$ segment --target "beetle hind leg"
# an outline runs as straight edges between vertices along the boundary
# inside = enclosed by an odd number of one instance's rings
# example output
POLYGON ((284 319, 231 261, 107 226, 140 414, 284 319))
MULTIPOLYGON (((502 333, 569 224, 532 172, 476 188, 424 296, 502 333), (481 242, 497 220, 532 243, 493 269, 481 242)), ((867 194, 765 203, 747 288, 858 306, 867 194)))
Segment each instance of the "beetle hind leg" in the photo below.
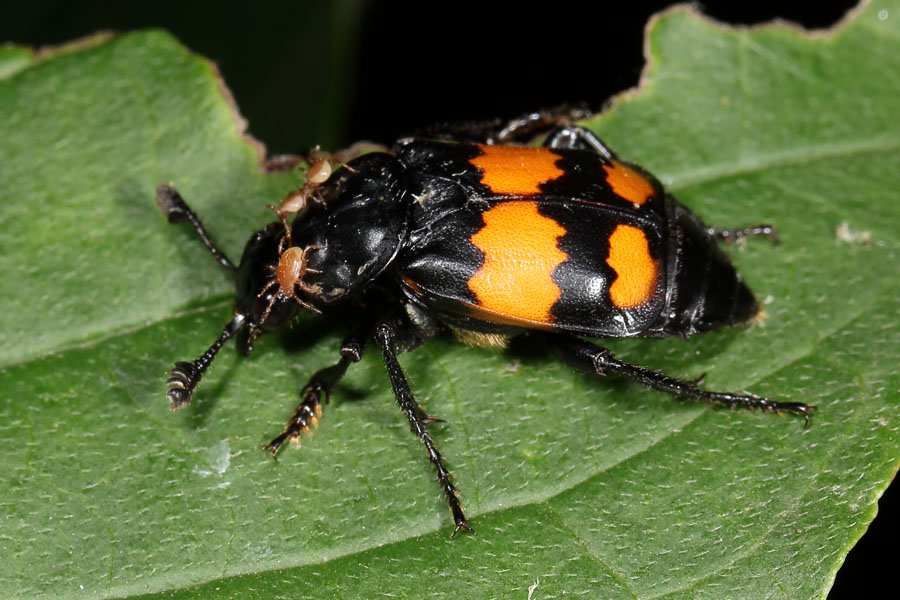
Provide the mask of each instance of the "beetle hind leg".
POLYGON ((579 371, 604 375, 609 372, 617 373, 647 387, 665 392, 692 403, 703 402, 730 408, 742 408, 770 413, 790 413, 803 417, 807 426, 810 417, 816 410, 815 406, 794 402, 781 402, 749 394, 740 394, 707 391, 699 388, 699 380, 683 381, 646 368, 633 365, 617 360, 611 351, 576 337, 546 335, 542 337, 562 362, 579 371))
POLYGON ((599 137, 589 130, 583 127, 572 125, 564 125, 557 128, 550 133, 545 140, 543 146, 554 149, 580 149, 591 150, 599 154, 608 160, 616 157, 615 153, 610 149, 606 145, 599 137))
POLYGON ((772 241, 773 245, 779 242, 777 234, 773 225, 769 224, 758 224, 741 229, 732 229, 713 227, 707 227, 707 231, 709 235, 718 240, 727 243, 738 243, 742 241, 747 237, 765 237, 772 241))

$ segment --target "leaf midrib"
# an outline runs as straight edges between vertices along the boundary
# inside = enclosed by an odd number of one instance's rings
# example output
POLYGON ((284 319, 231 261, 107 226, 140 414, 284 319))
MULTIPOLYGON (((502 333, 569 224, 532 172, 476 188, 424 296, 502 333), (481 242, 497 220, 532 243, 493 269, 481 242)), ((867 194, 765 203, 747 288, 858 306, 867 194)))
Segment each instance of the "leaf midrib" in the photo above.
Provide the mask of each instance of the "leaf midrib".
POLYGON ((874 153, 885 153, 900 150, 900 133, 887 137, 880 137, 862 140, 847 140, 808 146, 795 146, 782 150, 768 150, 742 157, 737 161, 706 164, 680 171, 673 178, 673 183, 667 187, 671 191, 679 191, 712 183, 716 181, 735 178, 778 168, 803 165, 821 160, 825 160, 863 156, 874 153))

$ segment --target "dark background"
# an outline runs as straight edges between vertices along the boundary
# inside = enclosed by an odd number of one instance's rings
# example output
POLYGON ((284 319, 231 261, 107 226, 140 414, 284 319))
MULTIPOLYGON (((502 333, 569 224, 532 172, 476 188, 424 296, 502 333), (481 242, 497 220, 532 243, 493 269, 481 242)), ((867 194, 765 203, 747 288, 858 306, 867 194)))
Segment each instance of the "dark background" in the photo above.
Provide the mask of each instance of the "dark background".
MULTIPOLYGON (((361 0, 286 2, 267 0, 250 3, 221 0, 215 3, 162 0, 143 2, 32 0, 25 2, 0 2, 0 40, 37 47, 67 42, 101 30, 125 31, 149 27, 167 28, 194 51, 216 61, 253 135, 265 143, 272 154, 300 152, 317 145, 334 150, 360 138, 386 143, 421 126, 440 121, 514 116, 538 108, 582 100, 599 110, 607 98, 636 84, 642 68, 644 25, 650 16, 673 2, 586 3, 582 6, 553 1, 546 10, 523 9, 526 3, 452 2, 381 2, 361 0), (587 60, 603 68, 587 78, 583 67, 587 60)), ((866 593, 859 588, 893 590, 900 503, 896 484, 881 498, 879 515, 840 570, 829 598, 834 600, 866 593)), ((856 3, 849 1, 740 3, 718 0, 694 5, 709 16, 728 23, 754 24, 780 18, 811 28, 831 27, 856 3)))

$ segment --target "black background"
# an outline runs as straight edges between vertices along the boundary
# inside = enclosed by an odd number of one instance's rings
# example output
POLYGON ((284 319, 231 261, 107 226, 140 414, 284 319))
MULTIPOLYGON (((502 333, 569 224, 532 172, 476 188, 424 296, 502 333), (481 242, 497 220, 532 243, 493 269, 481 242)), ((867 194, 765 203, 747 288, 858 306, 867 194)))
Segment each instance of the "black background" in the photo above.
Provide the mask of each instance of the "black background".
MULTIPOLYGON (((556 2, 527 10, 524 3, 334 1, 280 2, 275 1, 202 3, 165 0, 142 2, 34 0, 0 3, 0 40, 38 47, 70 41, 101 30, 125 31, 149 27, 166 28, 194 51, 216 61, 254 135, 268 146, 270 153, 301 152, 317 144, 332 150, 362 138, 386 143, 421 126, 440 121, 514 116, 537 108, 584 100, 597 110, 612 95, 636 84, 642 68, 644 26, 649 17, 672 2, 589 3, 575 4, 556 2), (593 76, 585 77, 584 62, 602 66, 593 76)), ((898 521, 897 485, 881 498, 879 515, 839 572, 829 598, 838 599, 863 594, 865 588, 893 590, 898 521)), ((811 3, 770 2, 737 3, 720 0, 694 5, 707 15, 732 24, 756 24, 780 17, 810 28, 830 27, 854 5, 848 0, 811 3)))

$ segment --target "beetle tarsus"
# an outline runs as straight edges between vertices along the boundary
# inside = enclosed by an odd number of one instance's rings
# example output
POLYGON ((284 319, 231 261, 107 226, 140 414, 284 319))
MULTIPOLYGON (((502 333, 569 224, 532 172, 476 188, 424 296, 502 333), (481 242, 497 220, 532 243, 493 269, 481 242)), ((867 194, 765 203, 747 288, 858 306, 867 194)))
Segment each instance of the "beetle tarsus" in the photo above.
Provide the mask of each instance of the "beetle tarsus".
POLYGON ((166 385, 170 388, 167 392, 167 397, 170 403, 170 409, 175 410, 181 408, 189 403, 195 386, 199 380, 199 374, 197 369, 193 363, 181 361, 175 363, 175 367, 168 372, 170 378, 166 381, 166 385))
POLYGON ((296 408, 291 418, 287 421, 287 425, 281 434, 263 447, 271 453, 274 459, 286 440, 299 440, 301 434, 309 433, 311 427, 317 426, 318 419, 321 414, 321 403, 322 393, 327 399, 327 393, 319 387, 310 388, 311 382, 305 391, 302 401, 296 408))
POLYGON ((463 515, 461 510, 453 512, 455 526, 454 530, 451 534, 450 538, 455 538, 460 531, 465 531, 474 534, 475 532, 473 528, 469 524, 463 515))
POLYGON ((692 402, 703 401, 716 405, 731 408, 745 408, 751 410, 759 409, 763 412, 779 414, 788 413, 804 417, 806 426, 808 426, 810 415, 815 412, 816 407, 802 403, 790 402, 781 402, 750 394, 737 394, 706 391, 695 387, 693 390, 689 390, 682 393, 673 392, 692 402))

